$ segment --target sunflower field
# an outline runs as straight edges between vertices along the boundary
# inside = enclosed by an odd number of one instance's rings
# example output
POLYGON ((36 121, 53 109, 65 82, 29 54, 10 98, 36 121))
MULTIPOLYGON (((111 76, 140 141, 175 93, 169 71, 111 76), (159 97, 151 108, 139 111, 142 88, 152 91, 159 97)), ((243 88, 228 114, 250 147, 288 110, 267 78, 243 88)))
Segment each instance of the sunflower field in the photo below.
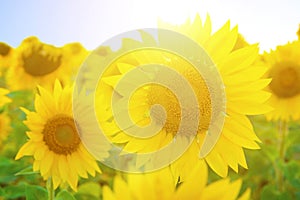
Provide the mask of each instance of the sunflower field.
POLYGON ((146 199, 173 200, 197 199, 212 200, 280 199, 285 200, 300 199, 300 29, 295 31, 299 39, 281 44, 274 49, 260 53, 258 44, 249 44, 237 27, 228 21, 216 31, 212 31, 212 22, 209 15, 203 19, 198 16, 178 26, 160 20, 157 27, 158 40, 146 31, 138 31, 142 40, 122 37, 121 51, 114 50, 108 45, 102 45, 94 50, 88 50, 78 42, 57 46, 45 43, 35 36, 27 37, 15 48, 0 40, 0 199, 57 200, 142 200, 146 199), (190 51, 180 39, 186 39, 203 53, 199 58, 206 61, 200 63, 202 71, 214 74, 208 78, 198 71, 188 57, 150 46, 158 47, 173 36, 179 39, 168 44, 182 53, 197 56, 197 51, 190 51), (101 73, 97 71, 103 62, 110 66, 101 73), (168 66, 160 70, 152 64, 168 66), (158 104, 165 109, 153 109, 158 104), (127 125, 127 117, 134 126, 127 125), (189 83, 189 89, 185 89, 184 83, 189 83), (159 154, 150 154, 165 149, 159 154), (128 88, 137 90, 130 93, 128 88), (163 85, 173 85, 168 88, 163 85))

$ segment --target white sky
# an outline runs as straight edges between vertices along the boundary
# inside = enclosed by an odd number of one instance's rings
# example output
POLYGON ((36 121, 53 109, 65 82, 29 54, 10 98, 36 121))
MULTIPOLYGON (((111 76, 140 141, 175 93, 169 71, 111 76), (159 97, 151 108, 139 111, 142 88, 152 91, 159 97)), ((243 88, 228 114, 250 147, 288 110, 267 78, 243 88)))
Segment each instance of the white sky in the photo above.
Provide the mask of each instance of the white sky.
POLYGON ((25 1, 17 0, 10 1, 2 1, 0 4, 0 41, 3 41, 15 47, 26 37, 32 35, 36 35, 44 42, 53 44, 59 46, 69 42, 76 41, 80 42, 89 49, 94 49, 106 40, 117 34, 134 29, 156 27, 158 16, 165 21, 173 23, 182 23, 189 17, 194 17, 197 11, 203 19, 208 12, 211 17, 213 25, 213 30, 217 30, 230 18, 232 26, 238 24, 239 30, 251 44, 259 42, 262 50, 268 50, 275 47, 280 44, 297 39, 296 34, 300 20, 300 0, 288 0, 284 1, 276 0, 271 1, 255 0, 250 1, 242 0, 240 1, 236 0, 182 0, 178 1, 174 0, 104 0, 53 0, 49 1, 37 0, 29 0, 25 1))

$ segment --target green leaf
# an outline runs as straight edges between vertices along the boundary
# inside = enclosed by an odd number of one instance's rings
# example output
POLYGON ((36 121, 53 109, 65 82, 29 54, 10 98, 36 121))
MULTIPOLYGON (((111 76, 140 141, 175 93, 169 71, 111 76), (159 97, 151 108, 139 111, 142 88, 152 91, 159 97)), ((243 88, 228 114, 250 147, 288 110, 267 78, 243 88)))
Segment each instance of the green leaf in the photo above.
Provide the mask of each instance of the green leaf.
POLYGON ((300 165, 298 161, 290 161, 289 163, 285 164, 284 168, 283 168, 285 176, 289 183, 295 188, 300 188, 300 165))
POLYGON ((48 193, 46 189, 40 186, 27 185, 26 188, 26 200, 43 200, 48 198, 48 193))
POLYGON ((33 171, 33 170, 32 166, 30 166, 20 171, 15 174, 16 176, 23 175, 27 175, 38 174, 38 172, 33 171))
POLYGON ((59 192, 56 197, 55 200, 76 200, 74 196, 69 192, 67 190, 63 190, 59 192))
POLYGON ((16 172, 20 170, 20 167, 17 162, 4 157, 0 157, 0 183, 4 183, 6 184, 15 180, 16 179, 15 174, 16 172))
POLYGON ((78 194, 85 194, 90 196, 99 197, 100 197, 101 193, 101 188, 99 184, 92 182, 88 182, 83 184, 78 188, 78 194))
POLYGON ((2 188, 2 195, 0 195, 6 198, 13 199, 14 199, 22 197, 26 196, 25 195, 26 184, 25 183, 21 183, 17 185, 12 185, 2 188))

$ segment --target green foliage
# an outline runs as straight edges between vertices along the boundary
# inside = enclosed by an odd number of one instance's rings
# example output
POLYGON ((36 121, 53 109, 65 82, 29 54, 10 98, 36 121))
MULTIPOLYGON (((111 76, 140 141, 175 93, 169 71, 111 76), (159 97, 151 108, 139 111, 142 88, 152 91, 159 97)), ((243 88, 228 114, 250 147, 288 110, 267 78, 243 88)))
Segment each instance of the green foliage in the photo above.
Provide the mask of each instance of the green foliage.
POLYGON ((279 151, 279 141, 277 124, 273 122, 267 122, 263 116, 252 117, 251 119, 257 135, 262 141, 260 150, 247 150, 246 155, 249 169, 243 171, 234 177, 242 177, 244 182, 242 187, 250 187, 252 191, 252 199, 299 199, 300 187, 300 123, 290 123, 288 132, 284 140, 284 153, 283 158, 280 158, 279 151), (278 177, 281 173, 282 177, 282 186, 280 186, 278 177))
POLYGON ((1 188, 0 196, 4 197, 6 199, 15 199, 17 198, 26 196, 26 184, 24 183, 20 183, 16 185, 10 185, 4 188, 1 188))
POLYGON ((273 185, 267 185, 262 189, 261 196, 261 200, 271 200, 269 199, 276 200, 291 200, 293 199, 290 193, 286 191, 282 192, 278 191, 277 187, 273 185))
POLYGON ((46 200, 48 198, 48 194, 47 190, 43 187, 40 186, 26 185, 26 200, 41 200, 45 199, 46 200))

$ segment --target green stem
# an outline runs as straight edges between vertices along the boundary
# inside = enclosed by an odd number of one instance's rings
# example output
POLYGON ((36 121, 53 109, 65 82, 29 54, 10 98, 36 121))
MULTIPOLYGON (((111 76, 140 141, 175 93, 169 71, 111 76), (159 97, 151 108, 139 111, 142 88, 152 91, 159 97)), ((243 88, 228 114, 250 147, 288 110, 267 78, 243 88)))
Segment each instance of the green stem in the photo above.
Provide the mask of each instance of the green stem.
POLYGON ((48 197, 48 200, 54 200, 55 194, 53 183, 52 178, 50 177, 47 182, 48 197))
MULTIPOLYGON (((285 121, 279 121, 278 132, 279 133, 278 142, 279 160, 280 163, 283 163, 285 159, 285 140, 286 136, 288 133, 288 123, 285 121)), ((283 189, 284 183, 283 185, 284 179, 282 171, 278 165, 277 167, 277 179, 278 187, 280 191, 283 191, 284 187, 283 189)))

